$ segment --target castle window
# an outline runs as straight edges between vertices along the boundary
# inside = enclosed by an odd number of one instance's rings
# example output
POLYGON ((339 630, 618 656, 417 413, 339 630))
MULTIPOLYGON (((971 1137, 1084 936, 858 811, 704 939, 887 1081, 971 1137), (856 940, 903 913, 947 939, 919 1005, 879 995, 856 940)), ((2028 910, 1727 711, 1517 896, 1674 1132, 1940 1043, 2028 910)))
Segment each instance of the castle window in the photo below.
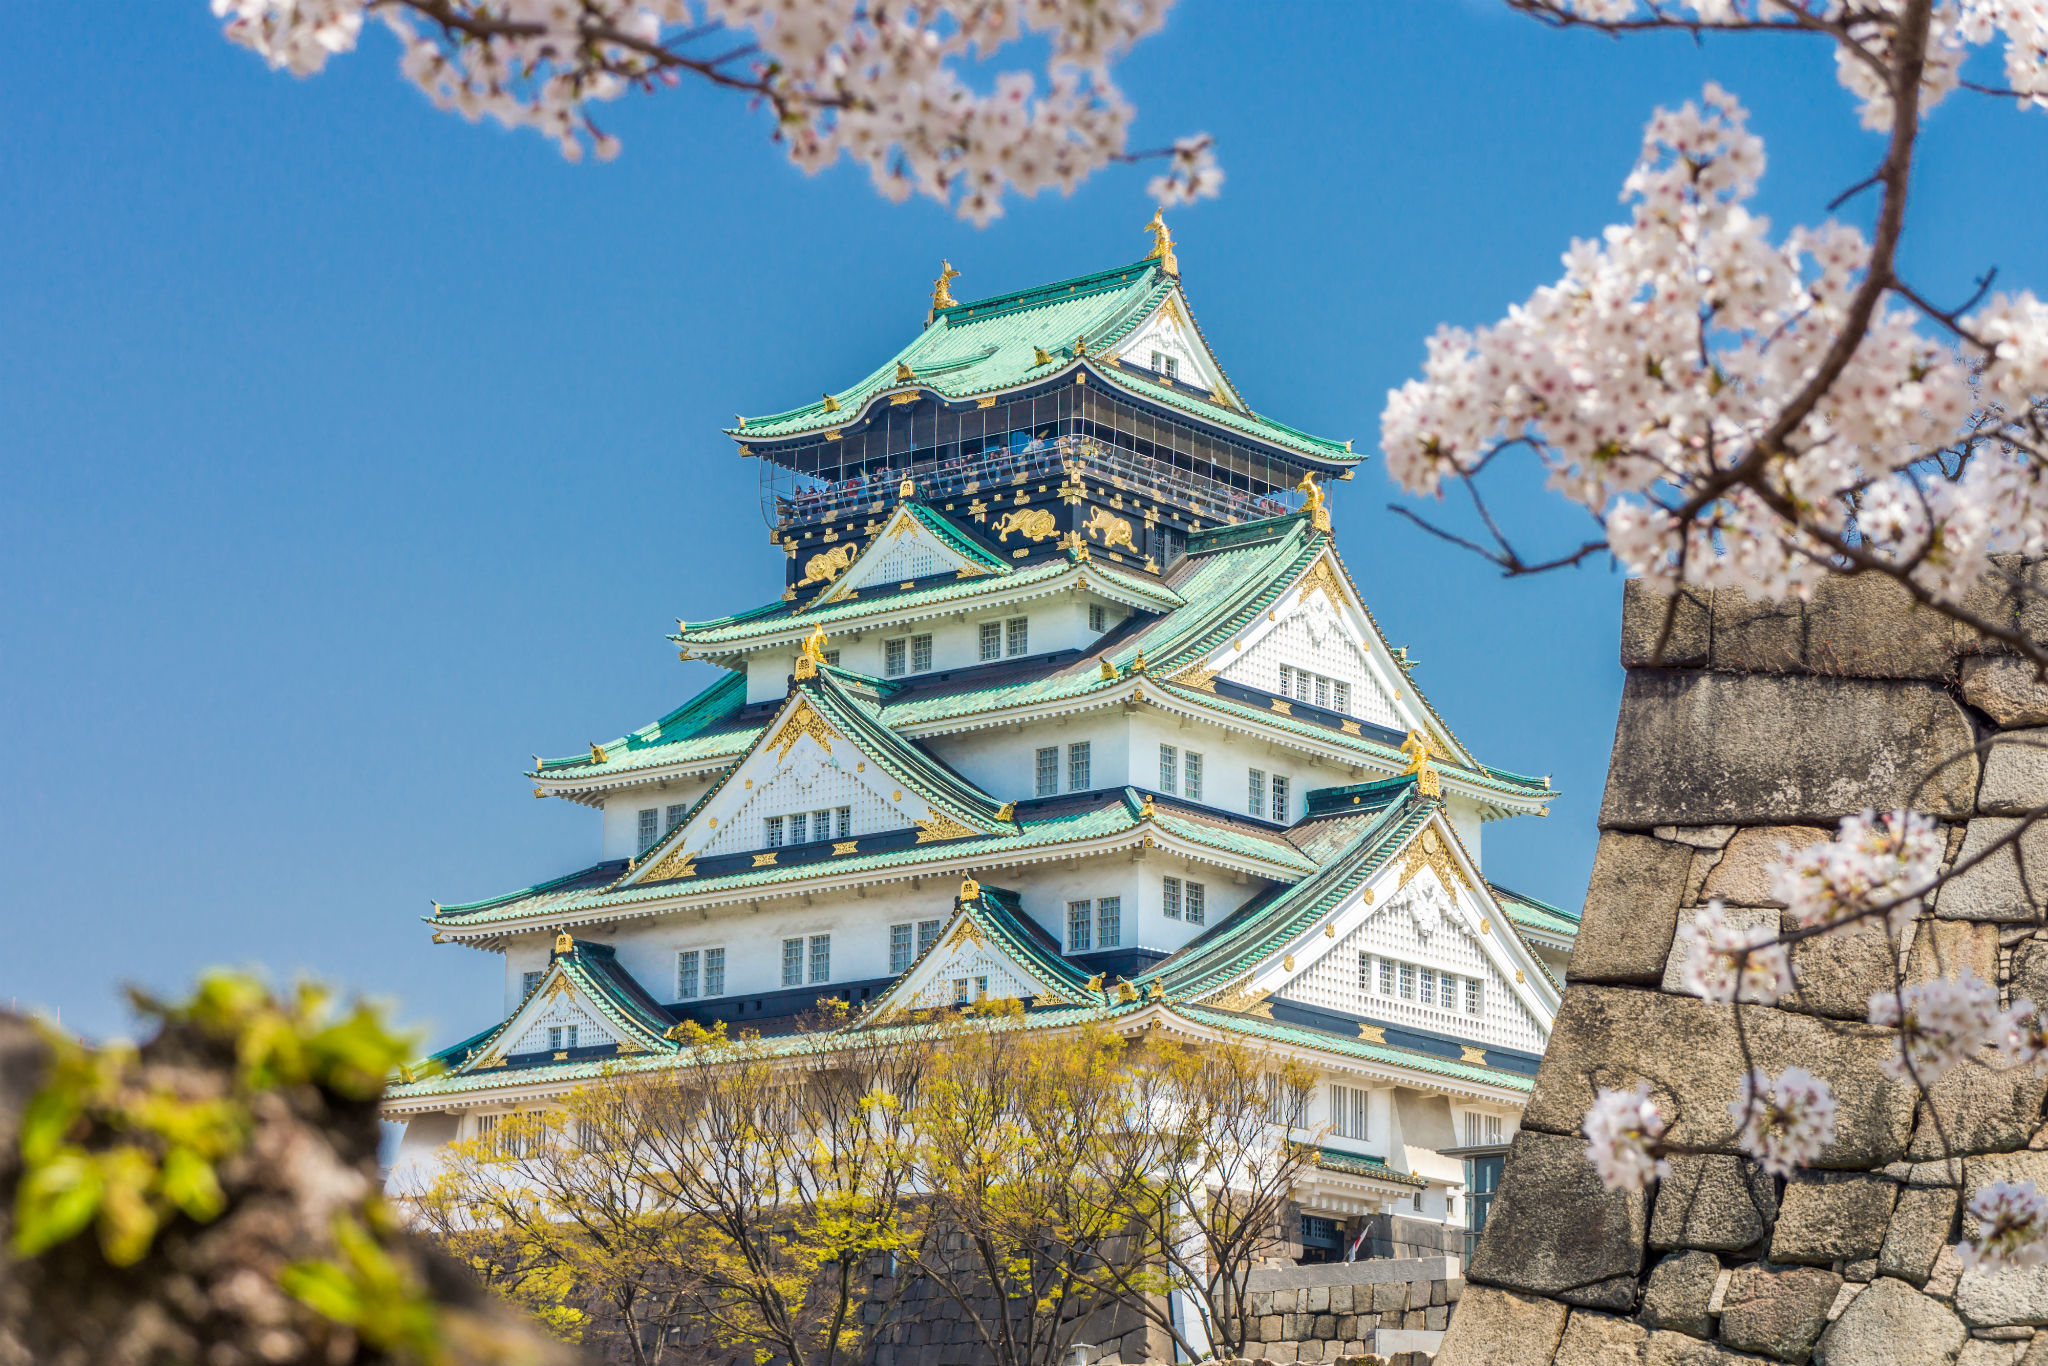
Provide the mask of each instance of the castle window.
POLYGON ((763 845, 767 848, 778 848, 784 844, 784 817, 764 817, 763 828, 763 845))
POLYGON ((925 633, 910 637, 911 653, 911 672, 918 673, 929 671, 932 667, 932 634, 925 633))
POLYGON ((700 973, 701 957, 699 950, 679 951, 677 960, 676 998, 681 1001, 699 998, 701 987, 700 973))
POLYGON ((1105 949, 1118 946, 1121 941, 1120 927, 1121 923, 1120 896, 1097 898, 1097 949, 1105 949))
POLYGON ((1398 966, 1399 980, 1399 994, 1401 998, 1413 1000, 1415 995, 1414 965, 1401 962, 1398 966))
POLYGON ((1091 945, 1091 914, 1094 906, 1090 900, 1079 900, 1067 902, 1067 952, 1074 953, 1090 951, 1091 945))
POLYGON ((989 662, 1001 658, 1002 626, 1000 622, 983 622, 979 628, 979 650, 978 657, 981 662, 989 662))
POLYGON ((1173 877, 1163 877, 1162 882, 1162 906, 1164 917, 1171 919, 1180 919, 1182 899, 1180 879, 1173 877))
POLYGON ((937 938, 943 923, 939 918, 917 922, 917 952, 922 955, 937 938))
POLYGON ((802 977, 805 941, 799 937, 782 940, 782 963, 781 982, 784 987, 802 986, 802 977))
POLYGON ((1358 987, 1361 993, 1371 991, 1371 956, 1367 953, 1361 951, 1358 955, 1358 987))
POLYGON ((1277 1073, 1267 1073, 1263 1076, 1268 1122, 1293 1128, 1301 1126, 1306 1118, 1309 1096, 1308 1087, 1286 1083, 1277 1073))
POLYGON ((907 970, 913 961, 913 923, 904 923, 889 926, 889 960, 891 973, 900 973, 907 970))
POLYGON ((545 975, 544 971, 529 971, 522 974, 522 997, 532 994, 539 986, 545 975))
POLYGON ((1348 682, 1334 680, 1332 686, 1333 690, 1332 707, 1335 711, 1348 714, 1350 710, 1351 686, 1348 682))
POLYGON ((1183 767, 1184 795, 1191 800, 1199 801, 1202 797, 1203 756, 1199 752, 1187 751, 1183 757, 1183 767))
POLYGON ((837 833, 836 838, 843 840, 851 837, 851 806, 843 806, 836 809, 836 825, 837 833))
POLYGON ((1178 754, 1176 746, 1161 744, 1159 748, 1159 788, 1162 793, 1171 795, 1177 791, 1178 754))
POLYGON ((1314 678, 1314 702, 1317 706, 1327 708, 1329 705, 1331 680, 1319 675, 1314 678))
POLYGON ((1466 1146, 1498 1145, 1503 1141, 1501 1116, 1467 1110, 1463 1115, 1466 1146))
POLYGON ((788 842, 794 846, 807 842, 808 813, 799 812, 788 815, 788 842))
POLYGON ((557 1052, 578 1047, 578 1025, 552 1026, 548 1028, 548 1050, 557 1052))
POLYGON ((1206 890, 1204 884, 1193 881, 1185 883, 1184 912, 1186 922, 1191 925, 1201 925, 1205 923, 1206 915, 1206 890))
POLYGON ((1091 783, 1091 741, 1068 744, 1068 791, 1083 791, 1088 789, 1091 783))
POLYGON ((1104 633, 1108 630, 1107 611, 1104 604, 1089 604, 1088 613, 1088 625, 1091 632, 1099 635, 1104 633))
POLYGON ((809 966, 809 981, 814 984, 826 982, 830 976, 830 952, 831 938, 829 934, 810 935, 809 944, 810 961, 809 966))
POLYGON ((672 804, 667 807, 664 834, 671 832, 682 823, 688 807, 684 804, 672 804))
POLYGON ((978 976, 974 978, 975 997, 977 1001, 987 998, 989 978, 985 976, 978 976))
POLYGON ((1048 798, 1058 792, 1059 749, 1055 746, 1040 748, 1036 751, 1035 796, 1048 798))
POLYGON ((1383 958, 1379 960, 1378 984, 1379 995, 1387 996, 1396 995, 1395 978, 1396 964, 1391 960, 1383 958))
POLYGON ((955 1005, 967 1005, 970 1001, 970 988, 968 979, 963 977, 953 980, 954 991, 953 998, 955 1005))
POLYGON ((1176 358, 1155 350, 1151 354, 1151 369, 1169 380, 1176 380, 1178 375, 1178 362, 1176 358))
POLYGON ((1419 985, 1419 998, 1423 1005, 1434 1005, 1436 994, 1436 974, 1432 969, 1424 967, 1418 969, 1419 985))
POLYGON ((1335 1130, 1340 1136, 1365 1141, 1370 1138, 1369 1127, 1368 1092, 1362 1089, 1335 1085, 1332 1089, 1332 1117, 1335 1130))
POLYGON ((1023 656, 1029 653, 1028 642, 1028 617, 1012 617, 1004 622, 1006 654, 1011 657, 1023 656))
POLYGON ((1482 985, 1480 981, 1468 978, 1464 985, 1464 1009, 1466 1014, 1476 1016, 1482 1014, 1482 985))
POLYGON ((1265 813, 1265 771, 1254 768, 1248 771, 1247 813, 1254 817, 1263 817, 1265 813))
POLYGON ((1289 802, 1289 779, 1276 774, 1272 779, 1271 819, 1284 823, 1290 819, 1288 814, 1289 802))
POLYGON ((725 949, 720 947, 704 950, 703 971, 703 993, 705 997, 723 996, 725 987, 725 949))
POLYGON ((884 676, 895 677, 903 675, 906 671, 907 640, 900 638, 884 640, 884 676))
POLYGON ((657 839, 659 834, 658 825, 660 814, 659 808, 645 808, 638 811, 638 848, 643 851, 650 847, 657 839))

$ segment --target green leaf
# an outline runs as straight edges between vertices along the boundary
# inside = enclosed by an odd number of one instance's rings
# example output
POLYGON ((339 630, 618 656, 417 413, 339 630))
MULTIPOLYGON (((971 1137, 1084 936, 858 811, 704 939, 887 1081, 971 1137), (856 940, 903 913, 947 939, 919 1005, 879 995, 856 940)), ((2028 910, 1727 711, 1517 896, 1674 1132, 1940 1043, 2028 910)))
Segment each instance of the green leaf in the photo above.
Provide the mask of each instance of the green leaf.
POLYGON ((287 1293, 330 1321, 348 1325, 358 1324, 363 1316, 364 1304, 360 1289, 349 1273, 333 1261, 299 1262, 288 1266, 279 1275, 280 1286, 287 1293))
POLYGON ((156 1165, 148 1153, 133 1147, 120 1147, 101 1155, 98 1162, 104 1185, 98 1213, 99 1241, 105 1258, 114 1266, 130 1266, 145 1257, 162 1220, 147 1196, 156 1175, 156 1165))
POLYGON ((191 1148, 173 1146, 164 1157, 158 1183, 164 1197, 193 1220, 204 1223, 218 1218, 224 1208, 225 1199, 213 1166, 191 1148))
POLYGON ((104 1181, 98 1164, 81 1149, 64 1149, 31 1166, 22 1177, 17 1190, 13 1244, 18 1257, 32 1257, 82 1231, 97 1214, 104 1192, 104 1181))

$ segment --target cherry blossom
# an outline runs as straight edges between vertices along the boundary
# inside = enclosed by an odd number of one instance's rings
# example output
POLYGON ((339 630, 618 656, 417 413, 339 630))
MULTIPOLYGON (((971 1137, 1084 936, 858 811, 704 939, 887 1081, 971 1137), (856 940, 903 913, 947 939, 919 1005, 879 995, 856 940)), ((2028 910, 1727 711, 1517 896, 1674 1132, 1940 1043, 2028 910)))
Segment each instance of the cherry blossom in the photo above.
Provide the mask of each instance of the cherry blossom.
POLYGON ((1774 1080, 1761 1069, 1753 1069, 1741 1081, 1737 1099, 1728 1109, 1741 1126, 1736 1140, 1737 1146, 1756 1159, 1764 1171, 1787 1177, 1800 1167, 1811 1164, 1834 1136, 1836 1124, 1836 1102, 1829 1083, 1796 1066, 1787 1068, 1774 1080))
POLYGON ((1587 1154, 1607 1188, 1639 1190, 1668 1173, 1668 1162, 1653 1154, 1653 1146, 1666 1130, 1667 1122, 1651 1097, 1648 1083, 1639 1083, 1631 1090, 1600 1089, 1584 1120, 1583 1130, 1588 1140, 1587 1154))
POLYGON ((2048 1201, 2032 1181, 2016 1182, 2002 1179, 1986 1185, 1969 1204, 1968 1213, 1979 1221, 1979 1236, 1957 1246, 1958 1259, 1965 1268, 1987 1273, 2011 1267, 2037 1266, 2048 1262, 2048 1201))
POLYGON ((1742 926, 1730 922, 1722 902, 1717 898, 1677 930, 1676 946, 1684 955, 1684 989, 1710 1000, 1773 1003, 1792 990, 1794 979, 1786 946, 1779 942, 1776 924, 1742 926))
POLYGON ((1843 819, 1835 839, 1809 846, 1771 868, 1772 895, 1785 903, 1796 924, 1807 927, 1837 924, 1884 907, 1892 931, 1897 934, 1919 912, 1919 894, 1931 887, 1938 876, 1946 845, 1931 816, 1897 811, 1882 816, 1870 811, 1843 819))
POLYGON ((2015 1000, 2009 1008, 1998 1016, 1990 1030, 1991 1039, 1999 1051, 2002 1062, 2009 1066, 2038 1066, 2048 1059, 2048 1024, 2031 999, 2023 997, 2015 1000))
POLYGON ((1900 1030, 1897 1050, 1886 1059, 1885 1068, 1892 1076, 1928 1087, 1953 1068, 1971 1059, 1989 1040, 1998 1003, 1996 988, 1966 968, 1958 977, 1922 982, 1872 994, 1869 1001, 1869 1023, 1900 1030))
POLYGON ((693 77, 751 96, 772 111, 775 135, 796 165, 813 172, 845 158, 866 167, 879 190, 894 199, 927 194, 980 225, 1001 214, 1006 194, 1067 190, 1109 163, 1161 155, 1169 167, 1147 187, 1164 204, 1217 195, 1223 179, 1208 135, 1184 138, 1154 154, 1127 150, 1132 111, 1109 75, 1113 61, 1160 28, 1172 0, 945 0, 922 6, 863 5, 855 0, 210 0, 228 35, 278 68, 306 77, 357 45, 366 19, 374 18, 400 40, 402 72, 445 110, 541 131, 569 158, 616 156, 620 143, 596 124, 593 108, 636 89, 653 90, 693 77), (968 84, 962 70, 1026 40, 1047 48, 1043 82, 1029 71, 1000 71, 985 91, 968 84))

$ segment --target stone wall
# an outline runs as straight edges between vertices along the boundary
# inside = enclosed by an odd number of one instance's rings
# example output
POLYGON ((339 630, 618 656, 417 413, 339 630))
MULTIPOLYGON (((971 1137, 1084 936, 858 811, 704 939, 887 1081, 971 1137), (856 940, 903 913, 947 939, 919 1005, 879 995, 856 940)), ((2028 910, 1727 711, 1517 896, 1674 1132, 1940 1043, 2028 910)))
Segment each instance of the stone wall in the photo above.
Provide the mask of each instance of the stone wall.
MULTIPOLYGON (((1931 1105, 1880 1070, 1893 1036, 1864 1023, 1870 993, 1889 988, 1898 966, 1914 981, 1971 968, 2006 993, 2048 1003, 2048 947, 2041 916, 2048 889, 2048 824, 1946 887, 1902 938, 1875 924, 1805 942, 1793 954, 1799 992, 1778 1007, 1712 1005, 1680 993, 1670 949, 1680 919, 1716 896, 1751 923, 1776 923, 1766 870, 1781 846, 1823 840, 1846 813, 1910 806, 1942 821, 1951 862, 2011 827, 2015 814, 2048 801, 2048 749, 1994 744, 1980 761, 1978 741, 2047 739, 2048 687, 1877 580, 1825 583, 1810 603, 1763 604, 1730 591, 1682 596, 1667 621, 1668 600, 1631 582, 1624 607, 1622 662, 1628 668, 1585 912, 1558 1020, 1437 1366, 1723 1366, 1762 1361, 1858 1366, 2048 1366, 2048 1268, 1961 1276, 1953 1245, 1970 1231, 1961 1207, 1980 1186, 2004 1176, 2048 1185, 2043 1077, 1963 1067, 1938 1084, 1931 1105), (1839 1100, 1839 1131, 1812 1172, 1774 1180, 1734 1149, 1728 1108, 1743 1069, 1737 1014, 1758 1066, 1775 1073, 1795 1063, 1829 1080, 1839 1100), (1673 1158, 1671 1176, 1646 1194, 1605 1191, 1587 1160, 1579 1126, 1597 1087, 1651 1083, 1675 1142, 1707 1151, 1673 1158)), ((1988 586, 1975 606, 2017 620, 2022 609, 1988 586)))
POLYGON ((1258 1316, 1246 1347, 1247 1357, 1279 1363, 1333 1363, 1370 1354, 1398 1361, 1405 1353, 1412 1360, 1425 1360, 1435 1351, 1464 1286, 1455 1257, 1384 1259, 1253 1271, 1248 1287, 1251 1310, 1258 1316))

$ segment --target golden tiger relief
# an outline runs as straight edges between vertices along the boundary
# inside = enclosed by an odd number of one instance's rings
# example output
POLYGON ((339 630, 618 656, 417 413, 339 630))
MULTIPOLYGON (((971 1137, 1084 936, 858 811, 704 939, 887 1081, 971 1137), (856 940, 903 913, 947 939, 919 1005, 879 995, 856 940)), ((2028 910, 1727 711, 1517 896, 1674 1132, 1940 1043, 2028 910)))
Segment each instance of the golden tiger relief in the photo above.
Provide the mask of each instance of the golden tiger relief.
POLYGON ((798 581, 799 588, 815 583, 830 582, 851 565, 857 553, 857 547, 850 544, 844 544, 822 553, 811 557, 806 563, 804 576, 798 581))
POLYGON ((993 525, 999 541, 1006 541, 1008 535, 1013 531, 1032 541, 1041 541, 1055 533, 1055 519, 1052 513, 1041 509, 1030 508, 1004 513, 993 525))
POLYGON ((1082 529, 1091 536, 1100 540, 1104 549, 1113 549, 1120 545, 1137 554, 1129 520, 1112 515, 1100 507, 1094 507, 1087 521, 1082 524, 1082 529))

